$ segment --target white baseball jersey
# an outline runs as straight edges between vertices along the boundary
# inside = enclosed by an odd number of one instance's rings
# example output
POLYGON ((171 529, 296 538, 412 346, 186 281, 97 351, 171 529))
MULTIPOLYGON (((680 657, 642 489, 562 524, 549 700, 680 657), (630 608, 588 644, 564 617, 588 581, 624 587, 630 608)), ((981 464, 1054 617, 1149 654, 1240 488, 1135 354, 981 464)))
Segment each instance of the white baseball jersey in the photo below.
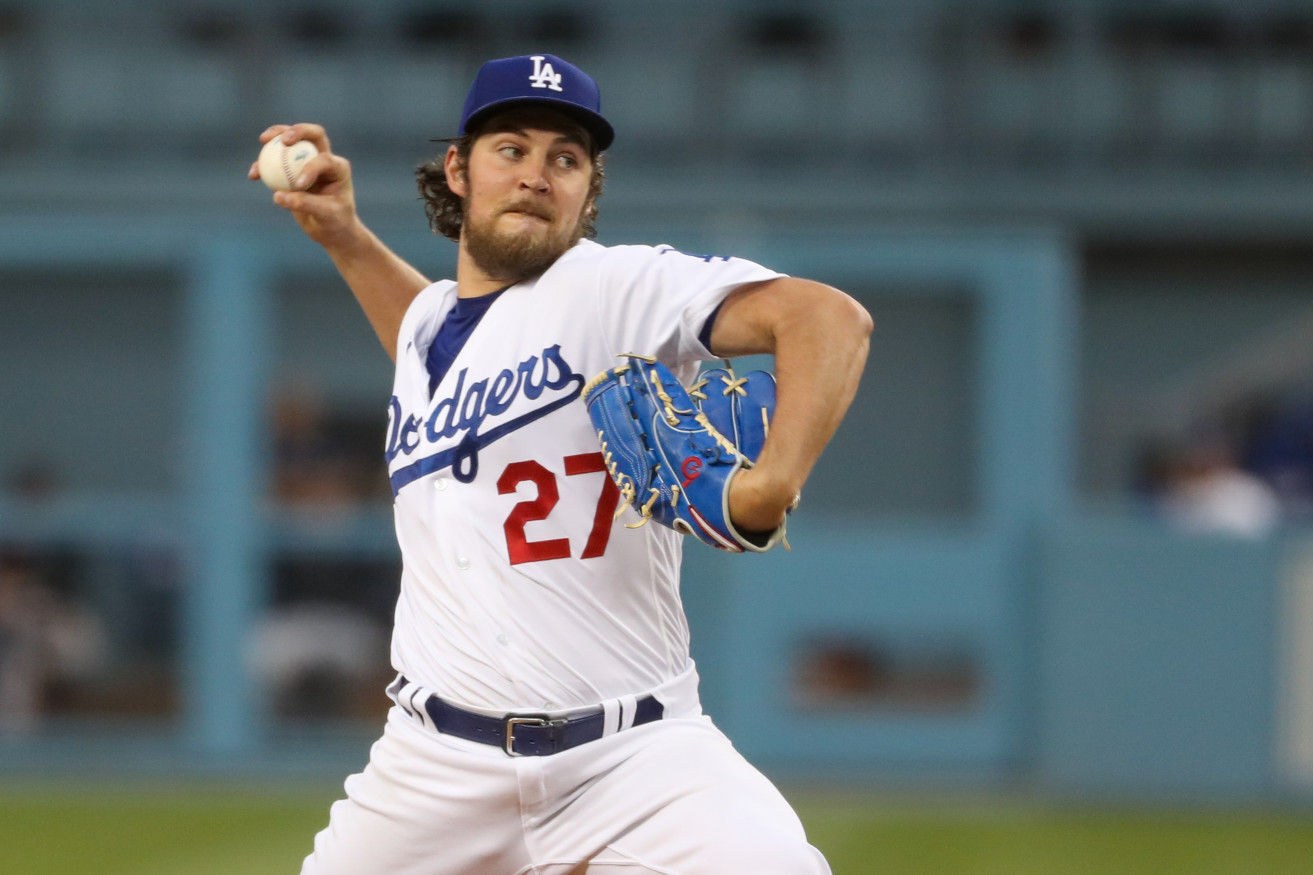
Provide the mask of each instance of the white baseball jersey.
POLYGON ((573 709, 652 690, 691 670, 686 622, 678 591, 682 536, 654 523, 630 529, 613 520, 619 497, 603 467, 598 441, 580 396, 584 383, 629 352, 657 357, 687 384, 710 354, 698 337, 709 316, 735 286, 780 276, 754 263, 734 258, 685 254, 669 246, 604 246, 582 240, 539 277, 508 288, 489 308, 430 398, 425 353, 456 298, 456 283, 444 280, 427 288, 414 300, 401 324, 386 449, 404 566, 392 647, 393 664, 402 674, 454 704, 492 713, 573 709))

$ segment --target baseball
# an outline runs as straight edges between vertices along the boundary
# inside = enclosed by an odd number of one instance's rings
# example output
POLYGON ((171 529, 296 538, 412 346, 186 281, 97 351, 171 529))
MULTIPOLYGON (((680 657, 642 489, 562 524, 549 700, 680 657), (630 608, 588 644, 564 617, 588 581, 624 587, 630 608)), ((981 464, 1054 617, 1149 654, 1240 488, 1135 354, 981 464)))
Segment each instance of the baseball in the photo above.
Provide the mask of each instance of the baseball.
POLYGON ((304 140, 288 145, 284 143, 280 137, 276 137, 264 145, 258 157, 258 169, 261 180, 272 190, 292 190, 298 188, 295 183, 303 165, 318 154, 318 149, 312 142, 304 140))

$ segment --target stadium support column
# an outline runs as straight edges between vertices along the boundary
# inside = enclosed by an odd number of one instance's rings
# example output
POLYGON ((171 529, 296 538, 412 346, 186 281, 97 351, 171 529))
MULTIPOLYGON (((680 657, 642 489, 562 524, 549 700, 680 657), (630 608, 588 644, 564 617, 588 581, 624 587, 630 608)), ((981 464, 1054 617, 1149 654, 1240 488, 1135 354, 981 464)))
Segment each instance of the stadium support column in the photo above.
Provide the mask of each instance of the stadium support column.
POLYGON ((245 643, 256 608, 264 595, 266 569, 261 523, 263 484, 266 464, 264 416, 268 350, 269 273, 257 242, 221 237, 204 241, 191 260, 188 291, 187 360, 183 469, 187 514, 187 586, 182 611, 183 669, 182 687, 187 745, 198 753, 223 757, 253 750, 260 740, 256 692, 248 676, 245 643))

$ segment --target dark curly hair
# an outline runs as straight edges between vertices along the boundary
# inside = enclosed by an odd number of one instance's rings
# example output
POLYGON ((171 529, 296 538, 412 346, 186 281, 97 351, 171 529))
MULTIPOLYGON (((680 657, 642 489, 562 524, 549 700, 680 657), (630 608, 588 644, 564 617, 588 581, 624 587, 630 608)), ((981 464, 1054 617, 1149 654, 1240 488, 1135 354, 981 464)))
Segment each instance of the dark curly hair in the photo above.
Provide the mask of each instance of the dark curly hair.
MULTIPOLYGON (((418 167, 415 172, 420 198, 425 204, 425 210, 431 230, 453 241, 459 241, 464 212, 464 200, 449 188, 446 177, 444 153, 418 167)), ((596 238, 597 202, 603 191, 605 179, 605 157, 595 149, 592 139, 582 127, 578 127, 558 114, 553 112, 553 125, 565 124, 571 133, 578 135, 581 141, 588 144, 592 169, 592 173, 579 229, 582 235, 590 239, 596 238)), ((456 148, 458 165, 462 172, 467 165, 473 142, 490 127, 486 120, 480 127, 459 137, 436 140, 456 148)), ((506 112, 493 118, 504 119, 506 112)))

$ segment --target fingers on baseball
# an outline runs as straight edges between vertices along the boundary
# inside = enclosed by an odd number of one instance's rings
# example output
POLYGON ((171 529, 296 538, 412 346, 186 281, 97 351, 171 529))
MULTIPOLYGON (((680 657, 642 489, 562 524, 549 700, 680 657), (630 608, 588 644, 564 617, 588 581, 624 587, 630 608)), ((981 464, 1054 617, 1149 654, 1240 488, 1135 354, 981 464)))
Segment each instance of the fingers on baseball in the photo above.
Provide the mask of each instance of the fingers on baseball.
POLYGON ((303 140, 311 141, 318 149, 321 154, 331 152, 331 147, 325 128, 321 125, 310 123, 298 123, 291 125, 279 124, 271 125, 260 134, 258 139, 261 144, 266 144, 275 138, 281 138, 287 146, 303 140))
POLYGON ((290 145, 298 141, 307 140, 315 144, 321 153, 330 152, 331 146, 325 128, 321 125, 313 123, 299 123, 291 125, 273 125, 261 137, 262 141, 266 142, 276 136, 280 136, 285 144, 290 145), (264 139, 267 134, 269 139, 264 139))
POLYGON ((344 210, 343 201, 336 196, 323 194, 313 189, 294 189, 273 192, 273 200, 275 204, 294 213, 301 213, 330 224, 339 223, 344 210))
POLYGON ((344 178, 347 168, 342 166, 346 164, 346 160, 321 151, 318 155, 308 161, 302 166, 294 188, 301 190, 317 190, 326 185, 344 178))
POLYGON ((346 159, 326 153, 320 153, 303 165, 293 187, 294 190, 307 191, 313 194, 339 194, 344 186, 338 185, 350 179, 350 164, 346 159))
POLYGON ((259 136, 259 140, 261 144, 267 143, 276 137, 291 129, 292 126, 281 124, 275 124, 265 129, 259 136))
POLYGON ((327 210, 319 203, 319 199, 305 191, 287 190, 280 190, 273 193, 273 200, 276 205, 295 213, 304 213, 322 220, 327 214, 327 210))

